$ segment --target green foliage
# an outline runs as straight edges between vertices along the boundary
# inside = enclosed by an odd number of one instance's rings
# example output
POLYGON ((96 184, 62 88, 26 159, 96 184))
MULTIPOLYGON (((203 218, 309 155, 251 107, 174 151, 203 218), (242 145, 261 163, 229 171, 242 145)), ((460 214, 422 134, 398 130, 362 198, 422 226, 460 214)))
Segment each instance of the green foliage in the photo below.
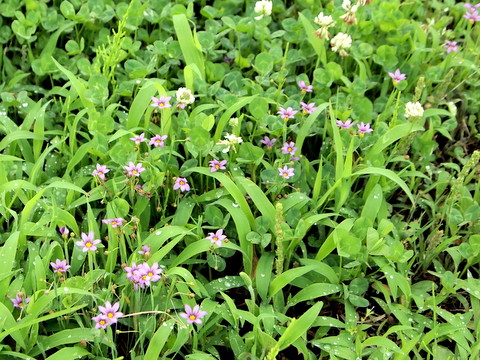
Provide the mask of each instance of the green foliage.
POLYGON ((478 359, 480 352, 479 338, 480 188, 478 182, 479 97, 478 24, 467 21, 463 4, 452 2, 357 1, 347 16, 348 4, 337 1, 272 2, 272 13, 260 16, 253 1, 221 0, 216 2, 77 0, 50 2, 4 0, 0 5, 0 140, 0 358, 197 359, 478 359), (102 318, 107 302, 123 314, 116 319, 102 318), (401 80, 390 77, 397 69, 407 77, 401 80), (339 45, 340 32, 353 40, 339 45))

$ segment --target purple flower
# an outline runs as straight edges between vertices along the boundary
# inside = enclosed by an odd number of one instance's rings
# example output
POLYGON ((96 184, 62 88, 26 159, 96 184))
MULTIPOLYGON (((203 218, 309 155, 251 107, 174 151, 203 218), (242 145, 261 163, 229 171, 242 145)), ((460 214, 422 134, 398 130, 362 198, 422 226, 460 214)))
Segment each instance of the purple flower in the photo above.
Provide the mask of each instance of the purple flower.
POLYGON ((146 263, 141 264, 140 267, 138 275, 141 278, 139 279, 145 286, 150 286, 152 282, 156 282, 160 280, 161 279, 161 275, 160 275, 163 271, 160 267, 159 269, 159 265, 156 261, 151 267, 146 263))
POLYGON ((166 96, 162 95, 158 98, 152 96, 151 99, 153 102, 154 103, 150 105, 152 106, 160 108, 158 109, 170 108, 171 106, 168 102, 170 101, 171 97, 171 96, 164 97, 166 96))
POLYGON ((290 107, 289 107, 286 109, 285 109, 281 107, 278 109, 280 109, 277 113, 281 115, 281 116, 284 121, 288 121, 288 119, 293 119, 295 114, 299 111, 294 110, 290 107))
POLYGON ((343 129, 348 129, 354 125, 350 119, 349 119, 344 123, 338 119, 336 122, 337 126, 338 126, 343 129))
POLYGON ((130 176, 134 176, 139 177, 141 172, 145 171, 146 169, 142 167, 142 163, 139 163, 135 165, 134 163, 130 161, 128 166, 124 166, 124 169, 128 171, 127 176, 132 177, 130 176))
POLYGON ((298 81, 298 85, 300 88, 302 93, 305 94, 307 92, 311 92, 313 91, 313 87, 312 85, 308 85, 308 87, 304 81, 298 81))
POLYGON ((388 75, 392 78, 394 86, 395 85, 397 85, 401 80, 405 80, 406 78, 406 74, 402 74, 398 68, 394 73, 390 72, 388 72, 388 75))
POLYGON ((56 263, 52 262, 50 264, 54 270, 54 272, 60 275, 61 274, 66 273, 66 269, 67 271, 71 266, 67 264, 66 260, 62 260, 56 259, 56 263))
POLYGON ((100 314, 95 317, 91 318, 96 322, 95 328, 98 329, 106 329, 106 328, 109 324, 109 319, 106 315, 102 314, 100 314))
POLYGON ((215 232, 217 233, 210 232, 208 237, 205 238, 220 247, 222 246, 222 241, 226 239, 227 237, 227 236, 223 234, 223 229, 220 229, 215 232))
POLYGON ((126 267, 123 269, 127 272, 126 276, 128 280, 132 281, 133 278, 139 275, 140 267, 140 265, 136 265, 135 261, 134 263, 133 261, 131 267, 126 267))
POLYGON ((283 154, 286 154, 295 155, 295 153, 298 148, 296 147, 294 142, 285 142, 283 145, 282 149, 281 149, 283 154))
POLYGON ((134 290, 137 291, 139 287, 143 289, 144 287, 145 289, 145 284, 141 277, 140 273, 143 268, 142 264, 137 266, 135 262, 132 262, 132 266, 130 267, 126 267, 123 269, 127 272, 126 276, 128 280, 134 284, 134 290))
POLYGON ((28 304, 31 298, 29 297, 28 297, 24 299, 24 297, 23 293, 17 293, 15 299, 10 299, 14 306, 15 307, 22 309, 23 309, 26 304, 28 304))
POLYGON ((458 46, 456 41, 450 41, 446 40, 446 43, 444 47, 446 48, 447 54, 451 53, 452 51, 457 53, 458 51, 458 46))
POLYGON ((469 20, 470 23, 472 24, 477 21, 480 21, 480 16, 477 10, 474 9, 476 8, 470 8, 463 17, 469 20))
POLYGON ((266 136, 259 142, 267 146, 268 149, 271 149, 274 145, 274 143, 278 140, 275 138, 270 139, 268 136, 266 136))
POLYGON ((364 122, 359 123, 361 124, 357 124, 358 130, 358 132, 362 134, 369 133, 373 131, 374 130, 370 128, 370 123, 364 124, 364 122))
POLYGON ((303 112, 304 115, 309 114, 310 114, 314 111, 318 109, 318 107, 315 107, 315 103, 314 102, 307 104, 303 102, 300 102, 301 106, 302 106, 303 112))
POLYGON ((120 304, 121 303, 117 302, 112 306, 110 302, 106 302, 104 306, 98 306, 99 311, 108 319, 107 321, 107 325, 110 325, 116 323, 118 318, 122 317, 124 314, 118 311, 120 304))
POLYGON ((285 179, 288 179, 296 174, 294 174, 294 169, 292 168, 288 168, 286 164, 283 168, 278 168, 280 175, 281 176, 285 179))
POLYGON ((190 187, 186 178, 177 178, 173 187, 173 190, 177 190, 179 189, 183 192, 191 190, 190 189, 190 187))
POLYGON ((111 228, 115 228, 119 226, 122 226, 123 224, 124 219, 122 218, 116 218, 112 219, 104 219, 103 218, 102 223, 107 224, 109 224, 113 227, 111 228))
POLYGON ((150 254, 151 248, 147 245, 143 245, 142 248, 143 249, 137 252, 142 255, 149 256, 150 254))
POLYGON ((141 133, 140 135, 130 138, 130 140, 134 141, 136 145, 138 145, 142 142, 146 141, 147 139, 145 137, 144 133, 141 133))
POLYGON ((227 162, 227 160, 223 160, 219 161, 215 159, 208 162, 211 168, 210 167, 210 172, 212 173, 217 171, 220 170, 224 170, 227 168, 224 166, 227 162))
POLYGON ((479 7, 480 7, 480 3, 479 3, 475 5, 473 5, 469 3, 465 3, 464 6, 464 8, 471 9, 475 9, 479 7))
POLYGON ((70 232, 68 228, 66 227, 60 227, 59 230, 63 238, 66 239, 68 236, 70 232))
POLYGON ((96 251, 97 249, 96 245, 101 243, 101 240, 97 239, 93 241, 94 234, 93 230, 92 232, 91 230, 88 234, 88 235, 82 232, 81 236, 83 240, 81 241, 77 241, 75 244, 78 246, 83 247, 82 251, 84 252, 91 251, 96 251))
POLYGON ((156 147, 161 147, 162 149, 165 145, 163 140, 167 139, 168 135, 163 135, 161 136, 157 134, 152 138, 150 140, 149 145, 152 145, 156 147))
POLYGON ((202 324, 201 318, 202 318, 207 315, 207 311, 200 311, 200 307, 199 305, 195 305, 193 309, 187 304, 185 306, 185 313, 180 313, 179 315, 184 318, 187 319, 187 323, 190 324, 194 323, 201 324, 202 324))
POLYGON ((105 181, 105 174, 109 172, 110 171, 107 167, 106 165, 101 165, 97 163, 96 168, 92 173, 93 176, 97 176, 103 181, 105 181))

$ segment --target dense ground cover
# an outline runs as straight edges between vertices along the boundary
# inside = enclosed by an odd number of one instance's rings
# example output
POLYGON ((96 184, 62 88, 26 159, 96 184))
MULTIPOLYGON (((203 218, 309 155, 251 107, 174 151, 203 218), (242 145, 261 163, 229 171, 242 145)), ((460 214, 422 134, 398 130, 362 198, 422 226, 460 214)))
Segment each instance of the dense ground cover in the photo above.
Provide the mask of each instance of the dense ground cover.
POLYGON ((261 1, 219 0, 215 1, 7 0, 0 1, 0 98, 0 359, 122 358, 143 359, 478 359, 480 352, 480 244, 479 129, 479 6, 451 1, 261 1))

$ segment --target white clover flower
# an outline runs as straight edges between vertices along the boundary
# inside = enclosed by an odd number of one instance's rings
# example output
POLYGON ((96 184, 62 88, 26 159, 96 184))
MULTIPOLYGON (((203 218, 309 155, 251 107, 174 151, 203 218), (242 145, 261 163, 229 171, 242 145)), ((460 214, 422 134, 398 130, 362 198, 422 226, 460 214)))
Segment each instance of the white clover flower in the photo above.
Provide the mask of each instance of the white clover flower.
POLYGON ((271 15, 272 11, 273 4, 272 1, 264 0, 260 1, 257 1, 255 4, 254 11, 260 15, 254 18, 257 20, 259 20, 265 16, 267 16, 271 15))
POLYGON ((243 139, 232 134, 227 133, 225 136, 225 140, 221 140, 216 144, 219 145, 226 145, 227 147, 222 150, 223 153, 227 153, 230 149, 233 149, 236 153, 235 145, 243 142, 243 139))
POLYGON ((342 7, 344 10, 349 11, 352 5, 351 6, 351 1, 349 0, 343 0, 342 7))
POLYGON ((176 96, 177 102, 185 105, 192 104, 195 100, 195 98, 190 90, 187 88, 181 87, 183 88, 179 88, 176 92, 176 96))
POLYGON ((324 17, 323 12, 320 12, 314 20, 315 23, 322 27, 328 28, 333 26, 335 25, 335 21, 333 20, 332 16, 325 16, 324 17))
POLYGON ((413 102, 408 102, 406 105, 406 107, 405 116, 410 119, 410 118, 421 117, 423 116, 424 110, 422 106, 419 102, 411 103, 413 102))
POLYGON ((344 57, 348 55, 349 54, 345 51, 350 48, 352 44, 352 38, 347 34, 339 32, 331 41, 330 44, 334 52, 339 52, 340 56, 344 57))
POLYGON ((239 119, 236 117, 234 117, 229 120, 229 125, 233 127, 239 126, 238 125, 239 119))

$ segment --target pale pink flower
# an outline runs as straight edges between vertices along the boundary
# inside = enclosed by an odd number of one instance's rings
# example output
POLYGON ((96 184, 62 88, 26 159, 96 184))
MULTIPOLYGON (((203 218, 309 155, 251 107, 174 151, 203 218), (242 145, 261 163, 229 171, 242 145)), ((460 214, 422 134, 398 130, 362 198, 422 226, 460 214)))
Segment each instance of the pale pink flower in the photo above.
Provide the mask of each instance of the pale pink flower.
POLYGON ((282 168, 278 168, 280 175, 281 176, 285 179, 289 179, 291 177, 295 175, 294 172, 294 168, 288 168, 288 166, 286 165, 282 168))
POLYGON ((207 315, 207 311, 200 311, 200 307, 199 305, 195 305, 193 309, 187 304, 185 306, 185 313, 180 313, 179 315, 183 318, 187 319, 187 323, 190 324, 194 323, 201 324, 202 324, 201 318, 202 318, 207 315))
POLYGON ((141 134, 134 137, 130 138, 130 140, 134 141, 136 145, 138 145, 142 142, 146 141, 147 139, 145 137, 144 133, 141 133, 141 134))
POLYGON ((162 149, 165 145, 163 140, 167 139, 168 135, 155 135, 154 137, 150 139, 149 145, 152 145, 156 147, 161 147, 162 149))
POLYGON ((100 244, 101 240, 98 239, 94 240, 94 231, 89 231, 88 235, 82 232, 81 237, 82 237, 82 241, 77 241, 75 244, 78 246, 83 247, 82 251, 84 252, 91 251, 96 251, 97 249, 96 245, 100 244))
POLYGON ((96 166, 96 168, 92 173, 93 176, 97 176, 103 181, 105 181, 105 174, 109 172, 110 171, 107 167, 106 165, 101 165, 97 163, 96 166))
POLYGON ((171 96, 164 97, 166 96, 162 95, 158 98, 152 96, 151 99, 153 102, 154 103, 150 106, 157 107, 160 109, 170 108, 172 106, 169 103, 171 96))

